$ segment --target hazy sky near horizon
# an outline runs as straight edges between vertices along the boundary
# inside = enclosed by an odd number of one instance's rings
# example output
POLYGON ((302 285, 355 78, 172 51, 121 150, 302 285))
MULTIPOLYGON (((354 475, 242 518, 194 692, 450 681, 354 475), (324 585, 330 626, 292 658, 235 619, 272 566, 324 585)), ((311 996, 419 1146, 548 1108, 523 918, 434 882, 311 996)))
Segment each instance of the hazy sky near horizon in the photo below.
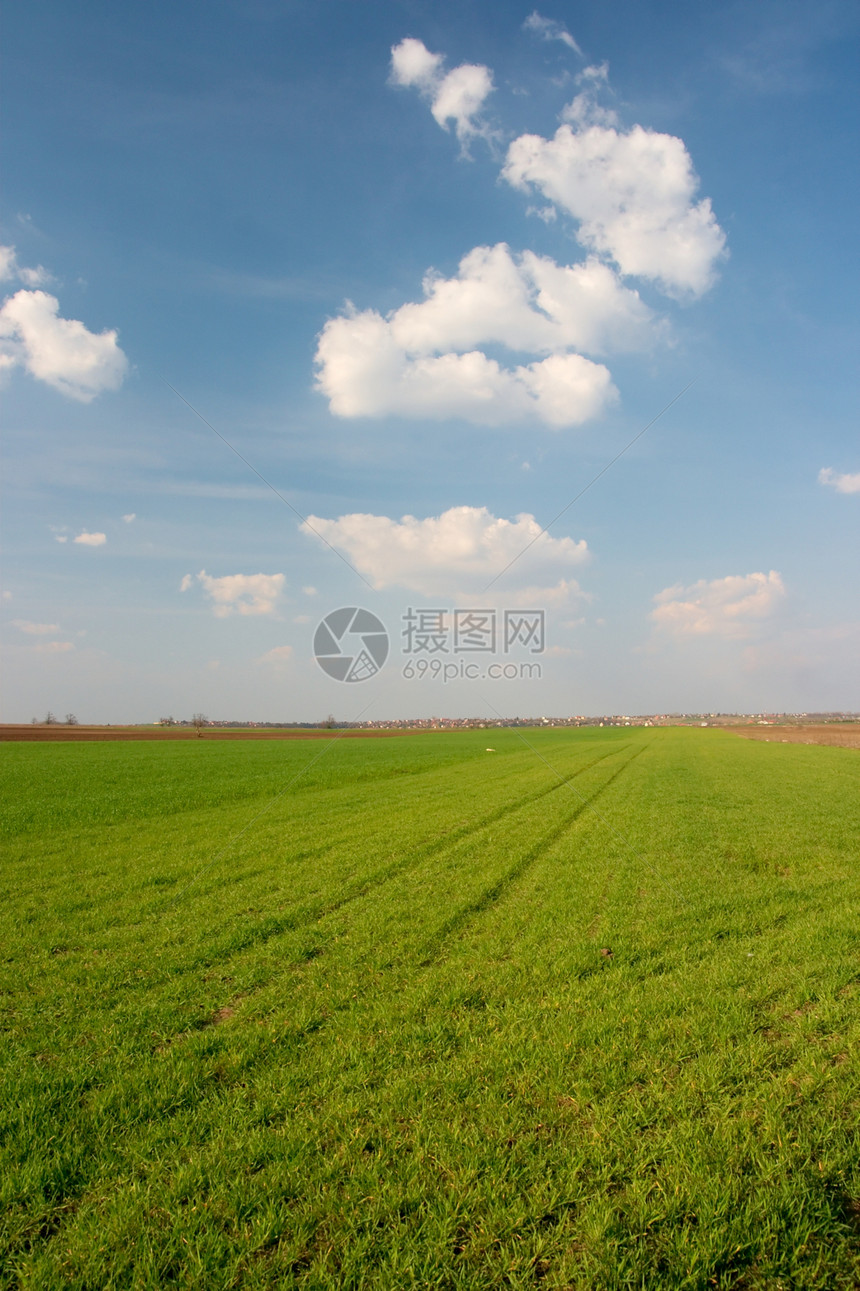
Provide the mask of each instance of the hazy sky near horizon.
POLYGON ((3 721, 74 712, 82 722, 148 721, 164 715, 266 720, 414 716, 860 709, 860 435, 858 431, 858 8, 847 0, 694 6, 664 0, 542 5, 438 0, 234 0, 138 6, 33 0, 6 13, 4 189, 0 211, 0 366, 3 378, 3 721), (312 658, 315 627, 341 606, 363 606, 382 619, 392 642, 384 668, 352 685, 329 678, 312 658), (419 658, 457 664, 540 662, 541 678, 403 677, 419 658), (502 645, 504 612, 545 611, 545 651, 502 645), (493 654, 453 631, 455 611, 494 612, 500 635, 493 654), (404 634, 408 612, 446 611, 433 655, 404 634))

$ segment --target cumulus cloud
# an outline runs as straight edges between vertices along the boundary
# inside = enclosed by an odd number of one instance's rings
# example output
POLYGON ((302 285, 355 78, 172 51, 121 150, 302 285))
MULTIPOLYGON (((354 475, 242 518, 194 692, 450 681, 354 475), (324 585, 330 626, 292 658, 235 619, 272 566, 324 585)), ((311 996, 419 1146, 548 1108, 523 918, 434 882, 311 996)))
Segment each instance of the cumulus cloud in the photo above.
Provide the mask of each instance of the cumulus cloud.
MULTIPOLYGON (((540 534, 541 527, 532 515, 524 513, 511 520, 495 517, 484 507, 457 506, 438 516, 420 519, 407 515, 398 520, 374 514, 349 514, 333 520, 312 516, 301 527, 306 534, 321 538, 347 554, 351 562, 378 589, 396 586, 427 596, 446 597, 458 602, 481 594, 483 589, 540 534)), ((514 577, 519 580, 518 600, 526 607, 550 600, 557 604, 581 593, 577 582, 566 575, 588 559, 587 542, 545 535, 516 566, 514 577)))
POLYGON ((276 647, 263 654, 256 662, 263 664, 282 665, 288 662, 293 652, 293 648, 287 644, 283 646, 276 647))
POLYGON ((74 643, 66 641, 53 641, 49 642, 42 642, 33 646, 33 650, 42 653, 48 654, 65 653, 74 650, 74 643))
POLYGON ((136 518, 136 513, 129 513, 122 516, 122 520, 127 524, 131 524, 136 518))
POLYGON ((430 52, 421 41, 413 38, 406 38, 391 49, 391 80, 395 85, 417 89, 429 102, 433 117, 442 128, 447 129, 449 122, 453 122, 458 139, 464 146, 472 136, 489 134, 487 128, 479 119, 485 101, 493 89, 492 76, 488 68, 482 65, 462 64, 446 74, 443 72, 444 56, 430 52))
POLYGON ((502 175, 514 187, 527 191, 533 189, 578 221, 577 239, 585 248, 615 262, 623 274, 652 279, 669 295, 699 295, 708 289, 714 280, 716 264, 724 253, 726 237, 716 221, 709 198, 694 201, 699 183, 683 140, 636 125, 627 132, 614 127, 614 115, 596 105, 596 90, 607 80, 604 66, 587 69, 580 79, 586 87, 565 112, 566 119, 551 139, 527 133, 510 143, 502 175))
POLYGON ((832 487, 838 492, 846 494, 860 493, 860 473, 850 474, 841 474, 834 472, 832 468, 822 468, 818 477, 819 483, 832 487))
POLYGON ((491 247, 476 247, 463 258, 455 277, 425 276, 423 301, 406 304, 384 316, 373 310, 350 312, 328 322, 320 335, 316 357, 318 389, 328 397, 332 413, 345 417, 393 415, 434 418, 457 417, 489 426, 526 421, 557 427, 572 426, 599 415, 616 396, 608 368, 571 351, 595 353, 645 348, 664 328, 634 290, 622 286, 612 269, 593 256, 581 264, 563 265, 529 250, 516 257, 504 242, 491 247), (506 368, 478 347, 497 344, 515 352, 548 355, 546 359, 506 368))
POLYGON ((83 532, 73 539, 74 543, 92 547, 98 547, 106 544, 107 540, 105 534, 101 532, 83 532))
POLYGON ((317 351, 318 389, 328 397, 332 413, 344 417, 399 415, 412 418, 442 419, 459 418, 489 427, 536 421, 559 428, 580 423, 598 415, 616 395, 608 369, 575 354, 554 356, 542 361, 507 369, 480 351, 412 359, 395 343, 386 320, 373 310, 359 314, 330 321, 322 333, 317 351))
MULTIPOLYGON (((598 105, 598 95, 609 88, 607 64, 586 67, 577 78, 580 89, 553 139, 524 134, 510 144, 502 174, 510 184, 526 191, 537 190, 548 203, 537 211, 544 219, 564 210, 577 219, 577 238, 588 254, 582 263, 565 265, 528 250, 515 255, 505 243, 472 248, 451 278, 429 272, 424 281, 424 297, 384 314, 348 304, 341 315, 328 321, 317 339, 316 388, 328 399, 331 413, 344 418, 396 416, 419 419, 460 419, 483 425, 536 424, 557 428, 572 427, 600 416, 618 396, 608 367, 597 360, 620 351, 642 349, 668 333, 666 320, 659 318, 618 274, 652 279, 670 296, 699 295, 710 285, 726 241, 706 198, 696 201, 698 181, 683 140, 635 125, 629 132, 618 128, 614 113, 598 105), (508 362, 490 349, 501 346, 512 353, 508 362)), ((392 48, 391 82, 415 88, 428 100, 440 125, 454 120, 461 140, 480 130, 479 114, 493 83, 488 68, 469 64, 445 74, 444 57, 410 36, 392 48)), ((524 26, 536 36, 578 48, 563 26, 533 11, 524 26)))
POLYGON ((582 57, 582 52, 578 44, 562 24, 554 20, 543 17, 535 10, 527 18, 523 24, 523 28, 545 41, 560 41, 582 57))
POLYGON ((0 354, 4 367, 21 366, 33 376, 72 398, 88 403, 102 391, 119 389, 129 364, 117 341, 117 331, 108 329, 98 334, 89 331, 81 321, 59 317, 58 299, 43 291, 20 290, 0 307, 0 354))
POLYGON ((424 301, 405 304, 388 316, 392 336, 399 346, 411 355, 424 355, 452 350, 464 351, 481 344, 499 343, 516 352, 551 353, 571 349, 601 354, 611 349, 636 349, 648 345, 653 314, 636 292, 623 286, 610 268, 593 257, 581 264, 563 265, 527 250, 516 258, 504 242, 491 247, 476 247, 461 260, 457 275, 449 279, 430 273, 424 277, 424 301))
POLYGON ((406 87, 416 87, 428 94, 439 82, 442 76, 441 69, 445 58, 440 54, 431 53, 421 41, 413 38, 406 38, 391 49, 391 78, 394 84, 406 87))
POLYGON ((59 632, 59 626, 55 624, 44 624, 18 619, 14 619, 11 623, 20 631, 30 635, 54 635, 59 632))
POLYGON ((654 598, 657 606, 650 615, 657 627, 677 637, 708 636, 743 639, 751 635, 756 625, 774 614, 785 596, 785 590, 779 573, 771 571, 767 574, 758 572, 743 576, 731 576, 710 581, 703 579, 688 587, 676 586, 665 589, 654 598))
MULTIPOLYGON (((215 616, 226 617, 235 612, 241 615, 265 615, 273 612, 284 589, 285 577, 282 573, 269 575, 263 574, 247 575, 241 574, 213 577, 202 570, 195 578, 212 602, 215 616)), ((179 589, 184 592, 190 589, 195 580, 192 575, 185 575, 179 589)))

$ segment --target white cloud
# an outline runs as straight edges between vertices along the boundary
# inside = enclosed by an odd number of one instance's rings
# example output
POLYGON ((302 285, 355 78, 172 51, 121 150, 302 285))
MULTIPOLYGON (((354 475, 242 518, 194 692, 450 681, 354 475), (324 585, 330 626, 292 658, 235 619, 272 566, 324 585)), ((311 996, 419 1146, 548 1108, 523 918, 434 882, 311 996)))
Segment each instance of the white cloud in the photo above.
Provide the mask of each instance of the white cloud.
POLYGON ((263 654, 256 662, 263 664, 282 665, 288 662, 293 652, 293 648, 287 644, 283 646, 276 647, 263 654))
POLYGON ((650 616, 657 626, 675 636, 718 636, 742 640, 752 634, 755 625, 773 614, 784 598, 785 590, 780 576, 775 570, 766 574, 761 572, 709 581, 701 580, 689 587, 676 586, 665 589, 654 598, 657 606, 650 616))
POLYGON ((547 225, 555 223, 558 217, 557 211, 555 207, 551 205, 542 207, 528 206, 526 209, 526 216, 535 216, 543 221, 547 225))
POLYGON ((860 493, 860 473, 850 474, 839 474, 834 472, 832 468, 822 468, 818 477, 819 483, 832 487, 838 492, 845 494, 860 493))
MULTIPOLYGON (((524 134, 511 143, 501 175, 516 188, 535 189, 550 203, 536 209, 543 220, 565 210, 578 221, 577 239, 589 254, 583 263, 564 265, 528 250, 515 256, 505 243, 476 247, 465 256, 451 279, 430 272, 424 279, 424 298, 383 314, 350 305, 322 328, 316 352, 317 389, 328 398, 331 412, 338 417, 389 416, 431 419, 457 418, 488 426, 528 423, 570 428, 600 415, 617 396, 608 368, 594 360, 620 350, 642 349, 668 332, 667 322, 655 316, 636 291, 622 284, 617 272, 654 280, 669 296, 701 295, 711 284, 726 241, 707 200, 695 201, 698 182, 683 140, 638 126, 620 131, 614 112, 600 106, 597 96, 608 89, 608 64, 587 66, 576 78, 581 90, 563 114, 564 122, 552 139, 524 134), (487 349, 502 345, 518 357, 510 366, 487 349)), ((441 124, 455 119, 460 138, 487 128, 475 124, 493 81, 489 69, 466 64, 445 76, 443 56, 410 37, 392 48, 392 82, 419 89, 441 124)), ((523 25, 541 39, 559 40, 578 51, 575 41, 561 24, 534 11, 523 25)))
POLYGON ((393 339, 408 354, 421 356, 450 350, 465 351, 482 344, 501 344, 514 351, 553 353, 570 349, 601 354, 610 349, 644 348, 650 339, 653 314, 636 292, 621 285, 613 271, 594 257, 583 263, 566 266, 527 250, 516 258, 504 242, 491 246, 478 246, 461 259, 457 275, 449 279, 430 273, 424 277, 424 301, 405 304, 388 316, 393 339))
MULTIPOLYGON (((269 575, 263 574, 247 575, 241 574, 213 577, 202 570, 197 576, 197 580, 213 603, 214 613, 217 617, 226 617, 235 612, 241 615, 265 615, 273 612, 284 588, 285 576, 281 573, 269 575)), ((194 580, 187 574, 180 585, 180 591, 188 590, 194 580)))
POLYGON ((55 535, 55 541, 61 544, 65 544, 68 540, 66 535, 55 535))
POLYGON ((586 66, 576 78, 577 84, 583 88, 562 111, 560 115, 563 121, 579 126, 590 126, 594 125, 613 126, 618 125, 618 115, 614 110, 599 104, 599 93, 609 90, 608 62, 597 65, 586 66))
POLYGON ((14 247, 4 245, 0 245, 0 281, 7 281, 15 278, 17 274, 17 259, 14 247))
POLYGON ((415 87, 427 93, 432 92, 442 77, 441 67, 445 59, 441 54, 432 54, 421 41, 413 38, 406 38, 391 49, 391 79, 395 84, 406 87, 415 87))
POLYGON ((24 620, 16 619, 11 622, 18 630, 27 634, 34 635, 54 635, 59 632, 59 626, 55 624, 43 624, 24 620))
MULTIPOLYGON (((547 586, 531 585, 517 588, 513 594, 516 599, 516 608, 522 609, 535 608, 560 608, 569 606, 572 601, 591 601, 591 595, 583 590, 577 580, 561 578, 556 584, 547 586)), ((500 595, 506 598, 512 594, 504 591, 496 593, 491 592, 495 599, 500 595)))
POLYGON ((523 23, 523 29, 531 32, 544 41, 560 41, 582 57, 582 52, 578 44, 562 24, 554 20, 548 19, 542 16, 535 9, 523 23))
POLYGON ((122 520, 127 524, 131 524, 136 518, 136 513, 130 513, 122 516, 122 520))
POLYGON ((81 321, 59 317, 59 302, 55 297, 42 291, 21 290, 5 301, 0 312, 0 354, 3 366, 21 365, 33 376, 65 394, 82 402, 89 402, 102 391, 118 389, 128 368, 127 358, 117 343, 117 332, 110 329, 98 334, 89 331, 81 321))
POLYGON ((191 574, 185 574, 182 579, 179 588, 180 592, 186 592, 193 586, 194 580, 194 576, 191 574))
POLYGON ((352 311, 328 322, 320 335, 316 357, 318 389, 328 397, 333 414, 345 417, 392 415, 433 418, 458 417, 481 424, 496 425, 526 421, 558 427, 577 425, 600 414, 616 396, 608 369, 570 350, 602 354, 609 350, 641 349, 666 329, 634 291, 621 285, 613 270, 594 257, 569 267, 527 250, 516 258, 505 243, 475 248, 462 259, 456 276, 448 279, 430 273, 424 278, 424 301, 406 304, 384 317, 375 311, 352 311), (550 355, 544 360, 507 369, 478 347, 495 343, 514 351, 550 355))
POLYGON ((39 265, 34 268, 21 267, 18 271, 18 277, 28 288, 36 288, 47 285, 53 282, 53 277, 43 266, 39 265))
MULTIPOLYGON (((407 515, 398 521, 385 516, 352 513, 333 520, 312 516, 300 528, 312 537, 318 536, 347 554, 352 563, 378 589, 396 586, 427 596, 448 597, 457 602, 477 595, 540 534, 541 527, 532 515, 522 514, 512 521, 493 516, 486 508, 462 506, 451 508, 439 516, 420 519, 407 515)), ((544 535, 499 585, 509 597, 512 584, 518 586, 517 599, 525 607, 550 600, 557 604, 581 593, 577 582, 564 576, 589 558, 586 541, 544 535), (558 581, 550 585, 537 585, 535 578, 558 581)), ((494 590, 489 600, 496 599, 499 593, 494 590)))
POLYGON ((52 275, 41 265, 31 268, 18 265, 15 247, 2 245, 0 249, 0 281, 10 281, 17 280, 32 288, 43 286, 53 281, 52 275))
POLYGON ((543 361, 508 370, 480 351, 412 359, 395 342, 388 323, 374 310, 329 321, 321 334, 317 352, 317 388, 328 397, 332 413, 342 417, 398 415, 411 418, 441 419, 458 418, 489 426, 536 422, 561 427, 580 423, 598 415, 616 395, 608 369, 575 354, 553 356, 543 361))
POLYGON ((463 64, 444 75, 443 70, 444 56, 431 53, 419 39, 407 38, 392 48, 391 79, 395 85, 415 88, 429 101, 433 117, 441 127, 447 129, 449 121, 453 121, 458 139, 465 145, 472 136, 489 134, 486 126, 478 120, 485 101, 493 89, 492 76, 489 69, 483 65, 463 64))
POLYGON ((100 532, 88 533, 90 532, 83 532, 73 539, 74 543, 92 547, 98 547, 106 544, 107 540, 105 534, 100 532))
POLYGON ((309 585, 310 586, 304 586, 302 589, 303 594, 312 597, 316 596, 318 592, 317 588, 309 585))
POLYGON ((74 650, 74 643, 66 641, 52 641, 39 643, 33 646, 33 650, 38 652, 47 654, 64 653, 74 650))
POLYGON ((452 70, 440 83, 434 95, 431 107, 432 114, 439 125, 446 129, 448 121, 453 121, 459 139, 464 142, 471 136, 482 131, 476 120, 485 100, 493 89, 492 76, 485 66, 464 64, 452 70))
POLYGON ((613 260, 624 274, 653 279, 670 295, 702 294, 713 283, 716 261, 724 254, 725 240, 707 198, 693 202, 699 184, 683 140, 635 125, 627 133, 614 128, 611 116, 597 107, 593 95, 605 77, 605 68, 589 68, 582 79, 587 89, 573 101, 565 115, 569 117, 550 140, 537 135, 522 135, 510 144, 502 174, 510 184, 525 191, 531 187, 579 221, 577 238, 585 248, 613 260))

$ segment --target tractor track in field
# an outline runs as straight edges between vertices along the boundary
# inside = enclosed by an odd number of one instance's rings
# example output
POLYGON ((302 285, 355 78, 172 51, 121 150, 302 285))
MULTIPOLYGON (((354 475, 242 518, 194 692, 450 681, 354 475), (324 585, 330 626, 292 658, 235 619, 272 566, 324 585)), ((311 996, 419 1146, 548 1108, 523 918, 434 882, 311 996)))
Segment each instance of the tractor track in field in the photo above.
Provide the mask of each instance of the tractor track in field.
MULTIPOLYGON (((635 752, 587 799, 580 802, 566 819, 554 827, 537 843, 477 897, 472 899, 440 926, 425 946, 425 956, 428 949, 435 951, 422 961, 422 965, 430 964, 437 958, 446 941, 498 902, 559 839, 563 837, 584 812, 594 804, 627 769, 633 761, 646 750, 643 746, 635 752)), ((607 874, 600 900, 604 905, 611 875, 607 874)), ((558 789, 569 783, 566 779, 558 784, 558 789)))
MULTIPOLYGON (((241 950, 323 918, 381 886, 416 863, 470 837, 557 792, 594 767, 631 747, 627 742, 579 767, 575 772, 538 791, 486 813, 479 821, 454 829, 421 844, 405 858, 364 880, 351 892, 333 901, 319 903, 296 911, 283 919, 267 921, 264 927, 230 948, 227 961, 241 950)), ((646 750, 645 746, 636 749, 609 777, 511 867, 445 923, 423 949, 422 966, 429 965, 441 956, 447 942, 507 895, 516 884, 548 849, 567 833, 575 823, 646 750)), ((233 1009, 268 986, 279 977, 281 973, 236 994, 197 1023, 163 1039, 149 1050, 149 1060, 160 1061, 196 1035, 205 1034, 233 1021, 233 1009)), ((279 1037, 277 1048, 266 1046, 250 1062, 246 1059, 238 1080, 247 1081, 250 1072, 269 1061, 271 1054, 317 1044, 323 1040, 334 1018, 349 1002, 332 1003, 330 1012, 309 1020, 304 1026, 287 1028, 279 1037)), ((62 1239, 62 1234, 76 1219, 76 1213, 92 1192, 96 1176, 80 1178, 40 1219, 50 1244, 62 1239)), ((172 1104, 159 1110, 160 1121, 170 1121, 188 1111, 191 1094, 186 1092, 172 1104)), ((186 971, 213 965, 214 955, 196 961, 186 971)), ((300 956, 283 967, 286 972, 300 966, 308 956, 300 956)), ((25 1233, 21 1244, 25 1249, 33 1234, 25 1233)), ((97 1076, 92 1084, 97 1088, 102 1085, 97 1076)))
MULTIPOLYGON (((645 746, 636 750, 587 798, 579 802, 571 813, 549 831, 513 865, 491 884, 442 924, 416 952, 421 967, 428 967, 439 958, 446 943, 502 898, 551 846, 565 835, 586 810, 594 804, 645 750, 645 746)), ((233 996, 207 1018, 198 1020, 195 1025, 162 1040, 152 1051, 158 1053, 166 1052, 194 1035, 231 1019, 235 1006, 264 990, 285 973, 303 965, 309 957, 306 953, 284 965, 281 971, 233 996)), ((571 780, 613 754, 605 754, 581 768, 575 773, 538 792, 487 815, 484 819, 458 835, 457 841, 477 833, 523 807, 528 806, 569 784, 571 780)), ((404 862, 395 869, 389 866, 385 877, 376 883, 366 881, 361 891, 314 908, 304 922, 318 921, 383 884, 408 868, 404 862)), ((292 920, 269 921, 255 936, 243 939, 241 949, 302 926, 300 910, 292 920)), ((450 833, 423 846, 422 857, 434 854, 452 839, 450 833)), ((322 1021, 302 1030, 302 1040, 325 1029, 322 1021)), ((217 962, 219 966, 229 961, 235 951, 217 962)), ((626 743, 611 752, 621 752, 630 746, 626 743)), ((423 859, 413 853, 409 861, 423 859)), ((605 902, 606 888, 605 883, 601 899, 605 902)), ((207 957, 206 966, 213 967, 211 959, 207 957)), ((201 960, 192 967, 202 967, 201 960)))
POLYGON ((570 782, 600 763, 629 747, 627 742, 587 763, 571 775, 558 780, 535 793, 527 795, 493 810, 480 819, 445 831, 442 835, 420 844, 403 856, 357 881, 338 897, 302 906, 280 916, 274 916, 262 921, 240 937, 231 938, 227 944, 193 960, 185 971, 191 972, 203 967, 210 968, 231 958, 252 946, 264 944, 273 938, 319 921, 364 897, 450 845, 457 844, 515 813, 562 789, 570 782))
MULTIPOLYGON (((220 969, 228 966, 235 956, 252 947, 262 945, 275 938, 319 922, 350 904, 361 899, 453 843, 459 843, 513 814, 562 789, 572 781, 609 758, 629 748, 629 741, 593 759, 570 775, 488 813, 478 821, 454 829, 421 844, 407 855, 369 875, 337 898, 305 905, 283 915, 264 919, 239 938, 232 938, 225 944, 193 959, 186 967, 172 973, 172 977, 184 977, 204 969, 220 969)), ((256 983, 240 993, 243 1000, 265 989, 285 972, 291 972, 308 961, 306 950, 286 962, 279 971, 262 982, 256 983)), ((630 757, 623 765, 589 801, 594 799, 634 760, 630 757)), ((147 992, 160 990, 160 983, 147 983, 147 992)), ((166 1036, 159 1047, 167 1050, 173 1041, 166 1036)), ((568 818, 561 827, 562 834, 574 820, 576 816, 568 818)), ((515 881, 518 873, 506 880, 505 887, 515 881)), ((186 1036, 189 1030, 185 1028, 177 1035, 186 1036)), ((583 810, 587 804, 582 803, 579 810, 583 810)), ((633 757, 645 750, 640 748, 633 757)))
MULTIPOLYGON (((447 942, 505 896, 551 846, 566 834, 584 812, 594 804, 646 749, 641 746, 587 798, 577 804, 572 813, 546 833, 528 852, 483 891, 442 924, 421 947, 403 958, 408 959, 416 957, 420 967, 428 967, 439 959, 447 942)), ((284 965, 282 970, 266 980, 233 995, 228 1002, 194 1025, 160 1041, 151 1051, 160 1054, 168 1052, 194 1035, 230 1020, 235 1007, 268 987, 286 972, 301 966, 309 957, 305 955, 284 965)), ((313 1022, 290 1037, 293 1042, 303 1043, 326 1029, 327 1017, 313 1022)), ((548 789, 529 796, 528 804, 538 800, 552 790, 563 787, 574 777, 569 777, 548 789)), ((504 813, 495 812, 484 824, 492 823, 504 813)), ((332 1015, 346 1006, 332 1003, 332 1015)), ((388 968, 403 960, 396 956, 388 968)), ((599 900, 605 901, 607 883, 599 900)), ((594 759, 590 766, 605 759, 594 759)), ((320 917, 332 912, 329 908, 320 917)), ((436 840, 439 846, 446 840, 436 840)), ((581 768, 578 775, 589 768, 581 768)))
MULTIPOLYGON (((593 915, 586 931, 587 940, 592 941, 596 938, 602 917, 605 911, 615 871, 607 865, 600 893, 596 902, 593 915)), ((629 759, 630 763, 640 754, 636 753, 629 759)), ((639 752, 645 752, 644 747, 639 752)))

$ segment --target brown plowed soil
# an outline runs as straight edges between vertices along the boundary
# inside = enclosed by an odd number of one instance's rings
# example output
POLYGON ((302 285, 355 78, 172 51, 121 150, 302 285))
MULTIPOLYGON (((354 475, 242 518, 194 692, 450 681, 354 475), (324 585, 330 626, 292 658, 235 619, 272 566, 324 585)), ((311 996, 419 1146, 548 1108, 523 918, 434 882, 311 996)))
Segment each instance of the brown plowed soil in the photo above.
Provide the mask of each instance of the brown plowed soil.
POLYGON ((205 728, 199 737, 194 729, 179 727, 155 728, 140 727, 65 725, 0 724, 0 741, 39 741, 43 742, 82 741, 175 740, 261 740, 265 739, 290 740, 345 738, 385 738, 414 732, 395 730, 287 730, 244 728, 205 728))
POLYGON ((786 726, 741 726, 724 728, 745 738, 771 742, 814 744, 860 749, 860 724, 837 724, 786 726))

